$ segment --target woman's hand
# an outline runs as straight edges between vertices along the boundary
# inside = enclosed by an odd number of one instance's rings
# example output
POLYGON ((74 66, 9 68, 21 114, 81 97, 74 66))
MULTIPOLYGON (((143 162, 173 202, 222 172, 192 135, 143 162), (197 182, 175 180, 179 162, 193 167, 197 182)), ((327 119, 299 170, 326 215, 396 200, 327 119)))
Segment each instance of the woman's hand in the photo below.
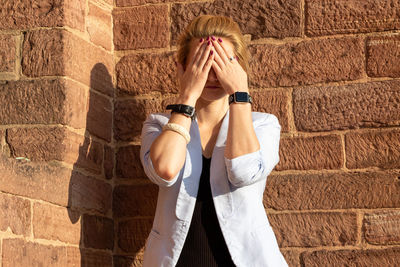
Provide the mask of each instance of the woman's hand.
POLYGON ((213 46, 216 52, 214 58, 212 65, 213 69, 217 76, 219 82, 226 92, 230 95, 237 91, 248 92, 247 74, 239 63, 236 59, 235 55, 229 55, 224 47, 222 39, 218 38, 218 40, 213 40, 213 46), (234 59, 230 59, 231 56, 234 59))
POLYGON ((212 49, 211 41, 205 41, 201 40, 197 45, 191 58, 188 58, 189 62, 187 62, 186 70, 184 70, 182 65, 178 62, 178 78, 180 90, 180 99, 181 101, 194 106, 196 101, 200 96, 203 90, 208 77, 209 72, 211 68, 214 57, 213 53, 210 53, 212 49))

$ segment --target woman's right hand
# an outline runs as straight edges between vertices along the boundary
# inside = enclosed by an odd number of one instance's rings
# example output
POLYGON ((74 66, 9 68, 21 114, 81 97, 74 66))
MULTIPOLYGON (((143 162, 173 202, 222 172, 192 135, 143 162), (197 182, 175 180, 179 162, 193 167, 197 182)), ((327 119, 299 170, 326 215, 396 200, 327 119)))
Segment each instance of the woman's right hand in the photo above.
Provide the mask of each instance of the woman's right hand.
POLYGON ((200 96, 203 90, 207 80, 210 69, 211 69, 214 56, 212 52, 212 45, 211 41, 201 40, 196 46, 192 57, 189 56, 185 71, 183 67, 180 63, 177 63, 178 71, 178 79, 180 90, 180 95, 179 100, 183 102, 178 104, 188 104, 194 106, 197 100, 200 96))

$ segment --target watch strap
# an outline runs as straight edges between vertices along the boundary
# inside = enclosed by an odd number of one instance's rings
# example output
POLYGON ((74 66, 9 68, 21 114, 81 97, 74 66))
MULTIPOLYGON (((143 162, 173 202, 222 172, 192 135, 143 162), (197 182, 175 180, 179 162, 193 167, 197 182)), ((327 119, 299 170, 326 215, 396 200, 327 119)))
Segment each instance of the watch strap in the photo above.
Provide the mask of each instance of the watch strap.
POLYGON ((191 106, 183 104, 170 104, 172 105, 167 105, 166 109, 168 110, 172 110, 172 112, 174 112, 179 113, 191 118, 193 121, 195 117, 195 108, 191 106))
POLYGON ((252 97, 248 94, 250 93, 244 92, 235 92, 229 96, 229 104, 234 103, 248 103, 252 104, 252 97))

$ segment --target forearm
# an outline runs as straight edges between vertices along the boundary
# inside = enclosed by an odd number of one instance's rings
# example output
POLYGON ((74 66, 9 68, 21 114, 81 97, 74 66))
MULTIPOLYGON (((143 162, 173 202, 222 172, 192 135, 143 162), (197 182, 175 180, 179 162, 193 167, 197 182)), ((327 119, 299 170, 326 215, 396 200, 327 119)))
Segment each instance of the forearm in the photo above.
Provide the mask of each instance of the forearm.
POLYGON ((250 153, 254 152, 260 149, 260 145, 255 132, 252 122, 251 107, 251 103, 234 103, 230 105, 229 124, 226 145, 224 154, 227 159, 232 159, 239 156, 250 153))
MULTIPOLYGON (((164 130, 154 141, 150 149, 150 156, 154 169, 159 176, 167 180, 172 180, 184 165, 186 154, 186 149, 187 143, 183 136, 176 132, 169 130, 164 130)), ((190 133, 191 119, 182 114, 172 113, 169 123, 175 123, 181 125, 190 133)), ((177 100, 181 104, 194 105, 193 101, 183 100, 177 100)))

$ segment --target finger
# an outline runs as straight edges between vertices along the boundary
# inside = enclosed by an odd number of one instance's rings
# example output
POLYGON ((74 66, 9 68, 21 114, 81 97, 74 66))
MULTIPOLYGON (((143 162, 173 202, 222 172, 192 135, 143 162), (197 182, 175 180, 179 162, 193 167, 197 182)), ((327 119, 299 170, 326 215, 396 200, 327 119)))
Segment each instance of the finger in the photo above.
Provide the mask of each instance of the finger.
POLYGON ((207 41, 206 43, 203 39, 196 48, 191 64, 193 65, 197 65, 200 57, 202 54, 207 45, 207 41))
POLYGON ((209 54, 208 58, 205 63, 203 69, 204 72, 208 73, 210 70, 214 61, 214 57, 215 53, 210 53, 210 56, 209 54))
POLYGON ((211 42, 210 42, 205 49, 200 59, 199 58, 199 63, 198 63, 199 68, 203 69, 204 67, 204 65, 209 58, 212 50, 212 47, 211 42))
POLYGON ((214 60, 218 65, 220 69, 223 69, 226 65, 226 64, 222 59, 220 55, 216 52, 214 53, 215 55, 214 60))
POLYGON ((213 41, 215 49, 220 56, 223 61, 225 64, 229 63, 229 56, 222 44, 222 39, 220 38, 217 39, 219 40, 213 41))
POLYGON ((218 77, 222 70, 218 64, 216 63, 215 58, 214 56, 214 61, 212 63, 212 67, 217 75, 217 77, 218 77))

